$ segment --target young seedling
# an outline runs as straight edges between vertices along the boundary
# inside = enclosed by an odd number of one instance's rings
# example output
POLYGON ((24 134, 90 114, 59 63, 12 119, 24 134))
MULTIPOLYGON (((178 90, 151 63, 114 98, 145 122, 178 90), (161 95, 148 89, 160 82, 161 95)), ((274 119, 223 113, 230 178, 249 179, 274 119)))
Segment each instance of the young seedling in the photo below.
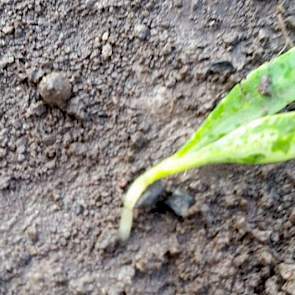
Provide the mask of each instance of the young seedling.
POLYGON ((235 86, 223 100, 216 107, 193 136, 178 152, 149 169, 135 180, 131 185, 124 198, 124 205, 122 211, 119 233, 121 239, 125 240, 129 238, 133 220, 133 210, 146 189, 155 182, 166 177, 211 164, 264 164, 281 162, 295 158, 295 112, 277 114, 289 104, 295 100, 295 47, 288 52, 261 66, 249 74, 247 78, 235 86))

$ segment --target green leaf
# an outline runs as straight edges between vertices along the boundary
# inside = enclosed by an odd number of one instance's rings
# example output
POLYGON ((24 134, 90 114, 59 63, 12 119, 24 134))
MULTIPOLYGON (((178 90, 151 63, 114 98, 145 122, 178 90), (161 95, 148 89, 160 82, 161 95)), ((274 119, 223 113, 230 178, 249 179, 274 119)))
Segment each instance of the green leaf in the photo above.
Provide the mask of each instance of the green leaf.
POLYGON ((289 160, 295 158, 295 112, 289 112, 260 118, 250 122, 234 130, 218 140, 198 150, 193 150, 182 157, 178 157, 179 165, 185 170, 211 164, 227 163, 244 164, 251 165, 275 163, 289 160))
POLYGON ((204 122, 197 132, 193 136, 180 150, 177 154, 182 155, 193 149, 198 149, 220 138, 229 132, 240 126, 257 118, 276 113, 295 100, 295 48, 292 48, 291 50, 270 62, 263 65, 248 75, 246 79, 234 87, 229 93, 217 106, 204 122))
POLYGON ((124 203, 119 232, 121 239, 125 240, 129 237, 132 225, 133 209, 147 187, 160 179, 206 165, 222 163, 253 164, 263 164, 280 162, 295 158, 295 112, 274 115, 295 100, 295 47, 288 52, 270 62, 265 64, 254 71, 243 81, 234 87, 230 92, 219 104, 189 141, 176 153, 148 170, 133 182, 124 198, 124 203))

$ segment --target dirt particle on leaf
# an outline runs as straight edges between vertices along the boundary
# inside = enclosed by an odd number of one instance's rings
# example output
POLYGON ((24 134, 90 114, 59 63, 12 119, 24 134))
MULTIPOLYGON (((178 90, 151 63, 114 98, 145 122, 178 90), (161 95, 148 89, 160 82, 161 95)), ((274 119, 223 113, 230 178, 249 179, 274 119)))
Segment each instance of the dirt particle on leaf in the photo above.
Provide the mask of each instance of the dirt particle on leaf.
POLYGON ((263 76, 260 83, 258 90, 258 91, 261 95, 270 97, 272 94, 272 81, 270 77, 268 76, 263 76))

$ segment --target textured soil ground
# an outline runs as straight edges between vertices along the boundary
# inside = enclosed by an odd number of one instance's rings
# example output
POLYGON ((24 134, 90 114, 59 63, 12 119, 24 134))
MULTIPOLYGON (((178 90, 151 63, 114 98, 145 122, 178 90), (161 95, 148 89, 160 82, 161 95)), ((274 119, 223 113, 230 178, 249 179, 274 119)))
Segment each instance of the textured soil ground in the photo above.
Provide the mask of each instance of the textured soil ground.
POLYGON ((277 1, 239 0, 71 0, 0 0, 0 294, 215 294, 295 294, 295 162, 260 167, 218 166, 199 170, 168 180, 164 185, 172 190, 177 188, 188 192, 196 201, 187 218, 177 218, 167 211, 141 210, 137 215, 131 237, 124 246, 116 242, 116 237, 122 197, 130 182, 147 167, 177 150, 188 138, 231 87, 257 66, 279 54, 288 40, 295 40, 295 3, 291 0, 281 4, 277 1), (44 103, 38 91, 38 84, 42 76, 54 71, 64 72, 71 81, 72 95, 66 107, 61 109, 44 103))

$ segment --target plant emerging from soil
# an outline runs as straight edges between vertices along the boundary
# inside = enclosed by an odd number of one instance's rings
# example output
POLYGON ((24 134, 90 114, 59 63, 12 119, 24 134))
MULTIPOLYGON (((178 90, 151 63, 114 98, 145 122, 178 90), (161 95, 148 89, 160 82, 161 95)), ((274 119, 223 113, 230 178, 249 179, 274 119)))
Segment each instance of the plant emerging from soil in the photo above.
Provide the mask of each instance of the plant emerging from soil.
POLYGON ((235 86, 223 100, 216 107, 189 141, 176 153, 146 171, 133 182, 124 198, 124 205, 122 212, 119 233, 121 239, 125 240, 129 237, 132 225, 134 208, 147 188, 160 179, 206 165, 215 164, 264 164, 281 162, 295 158, 295 111, 286 112, 286 107, 295 100, 295 47, 288 52, 261 66, 249 74, 247 78, 235 86))

